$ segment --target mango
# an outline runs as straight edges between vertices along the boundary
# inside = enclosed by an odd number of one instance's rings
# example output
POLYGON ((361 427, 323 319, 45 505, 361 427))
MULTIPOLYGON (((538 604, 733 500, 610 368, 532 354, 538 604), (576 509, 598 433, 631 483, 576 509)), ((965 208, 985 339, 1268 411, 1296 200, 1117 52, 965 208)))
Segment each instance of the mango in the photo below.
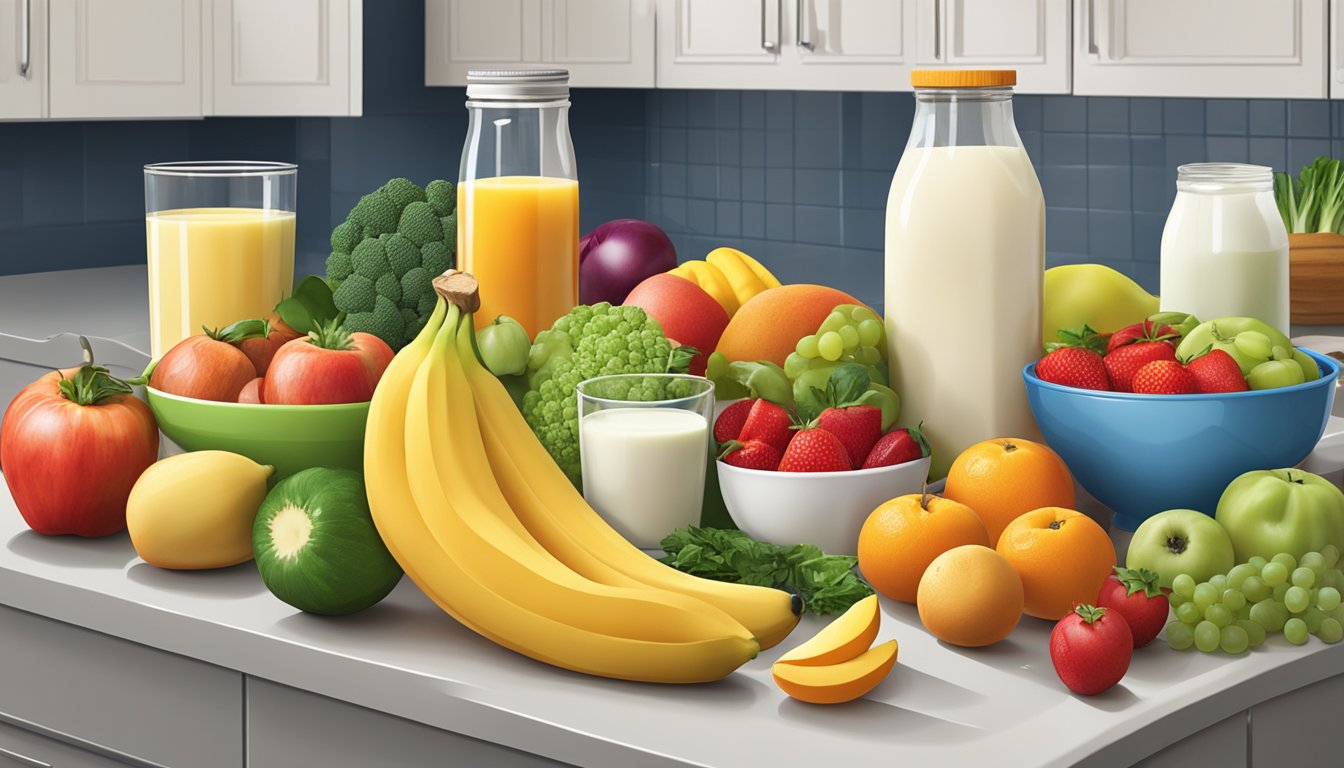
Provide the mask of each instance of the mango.
POLYGON ((811 638, 780 657, 775 663, 809 666, 825 666, 840 663, 857 657, 867 651, 875 640, 880 626, 880 610, 876 595, 870 595, 851 606, 846 612, 826 626, 811 638))
POLYGON ((268 491, 268 481, 274 473, 271 466, 258 464, 245 457, 225 451, 199 451, 168 457, 150 466, 140 477, 132 489, 127 504, 127 528, 137 554, 148 563, 162 568, 191 570, 227 567, 251 560, 253 556, 253 524, 258 510, 268 491))
POLYGON ((1060 329, 1072 328, 1087 324, 1099 333, 1108 334, 1143 320, 1159 311, 1159 299, 1120 272, 1101 264, 1061 265, 1045 271, 1044 282, 1044 302, 1042 323, 1043 345, 1058 340, 1057 334, 1060 329))
POLYGON ((859 698, 872 690, 889 674, 897 659, 898 645, 896 640, 889 640, 849 660, 829 665, 813 666, 785 663, 772 665, 772 675, 777 685, 790 697, 810 703, 823 704, 843 703, 859 698))

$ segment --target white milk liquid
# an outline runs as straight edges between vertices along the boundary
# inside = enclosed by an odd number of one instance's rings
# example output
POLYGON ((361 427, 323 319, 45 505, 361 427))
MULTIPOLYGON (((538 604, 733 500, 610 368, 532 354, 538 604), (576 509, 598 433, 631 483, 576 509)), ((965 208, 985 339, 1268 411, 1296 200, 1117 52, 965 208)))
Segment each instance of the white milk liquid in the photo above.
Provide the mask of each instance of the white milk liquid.
POLYGON ((1161 243, 1160 284, 1160 309, 1190 313, 1202 321, 1229 316, 1254 317, 1288 334, 1289 324, 1289 269, 1287 233, 1270 191, 1255 192, 1238 190, 1226 192, 1178 192, 1166 222, 1161 243))
POLYGON ((1041 356, 1041 324, 1045 229, 1043 193, 1026 152, 1019 147, 965 146, 907 149, 892 180, 886 216, 885 307, 892 386, 901 398, 900 424, 925 423, 933 451, 932 478, 943 477, 955 456, 974 443, 997 437, 1040 438, 1026 400, 1021 368, 1041 356))
POLYGON ((705 417, 692 411, 658 407, 605 409, 583 416, 580 423, 581 466, 585 500, 610 524, 634 545, 647 549, 659 548, 662 538, 677 528, 699 524, 708 454, 709 424, 705 417))

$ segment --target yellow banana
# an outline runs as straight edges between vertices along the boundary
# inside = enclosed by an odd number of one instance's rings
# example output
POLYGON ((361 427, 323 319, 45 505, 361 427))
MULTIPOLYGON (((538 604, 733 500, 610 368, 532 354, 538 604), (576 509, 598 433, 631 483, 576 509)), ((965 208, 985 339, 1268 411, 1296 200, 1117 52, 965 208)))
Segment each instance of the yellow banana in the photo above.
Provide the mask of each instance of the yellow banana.
POLYGON ((460 357, 470 384, 491 468, 509 504, 531 534, 565 564, 587 578, 615 585, 628 584, 631 579, 646 585, 692 596, 722 609, 752 632, 763 649, 774 646, 790 633, 799 620, 800 600, 780 590, 712 581, 684 573, 663 564, 631 545, 591 508, 541 446, 498 380, 471 355, 471 335, 463 332, 458 339, 460 357))
POLYGON ((733 249, 736 256, 761 282, 767 290, 771 288, 780 287, 781 283, 766 267, 749 255, 744 252, 733 249))
POLYGON ((739 304, 745 304, 756 295, 768 287, 749 266, 738 257, 746 255, 734 249, 723 247, 710 252, 706 257, 706 262, 717 269, 724 275, 735 294, 739 304))
POLYGON ((669 272, 689 280, 697 285, 719 303, 730 318, 736 313, 740 306, 737 296, 724 274, 715 267, 704 261, 697 260, 683 263, 669 272))

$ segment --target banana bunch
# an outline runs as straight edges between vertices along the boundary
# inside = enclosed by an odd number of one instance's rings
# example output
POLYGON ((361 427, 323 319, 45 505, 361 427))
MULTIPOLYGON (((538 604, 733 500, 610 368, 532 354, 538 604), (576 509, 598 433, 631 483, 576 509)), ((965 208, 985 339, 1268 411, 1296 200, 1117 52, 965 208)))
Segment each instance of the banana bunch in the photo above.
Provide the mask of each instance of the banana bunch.
POLYGON ((781 285, 780 281, 767 269, 752 257, 738 250, 727 247, 720 247, 709 253, 703 261, 687 261, 668 272, 689 280, 711 295, 723 308, 730 318, 735 314, 742 305, 761 292, 781 285))
POLYGON ((787 635, 798 622, 799 600, 779 590, 709 581, 671 569, 629 544, 587 505, 532 433, 501 383, 478 362, 470 312, 480 306, 474 278, 452 272, 435 281, 441 297, 421 334, 397 355, 380 380, 371 405, 365 439, 365 478, 373 520, 390 551, 414 583, 450 615, 482 636, 533 659, 587 674, 648 682, 689 683, 720 679, 787 635))

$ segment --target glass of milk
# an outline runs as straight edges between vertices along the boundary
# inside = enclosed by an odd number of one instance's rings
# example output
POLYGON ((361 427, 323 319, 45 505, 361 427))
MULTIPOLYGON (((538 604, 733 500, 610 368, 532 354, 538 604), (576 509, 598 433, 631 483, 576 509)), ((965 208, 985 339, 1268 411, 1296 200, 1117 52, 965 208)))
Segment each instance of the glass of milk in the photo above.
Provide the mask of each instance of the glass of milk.
POLYGON ((593 378, 578 384, 579 439, 584 498, 600 515, 630 542, 643 549, 659 549, 662 538, 677 528, 699 525, 714 406, 713 384, 703 377, 674 374, 622 374, 593 378), (660 399, 637 399, 652 395, 660 399))

